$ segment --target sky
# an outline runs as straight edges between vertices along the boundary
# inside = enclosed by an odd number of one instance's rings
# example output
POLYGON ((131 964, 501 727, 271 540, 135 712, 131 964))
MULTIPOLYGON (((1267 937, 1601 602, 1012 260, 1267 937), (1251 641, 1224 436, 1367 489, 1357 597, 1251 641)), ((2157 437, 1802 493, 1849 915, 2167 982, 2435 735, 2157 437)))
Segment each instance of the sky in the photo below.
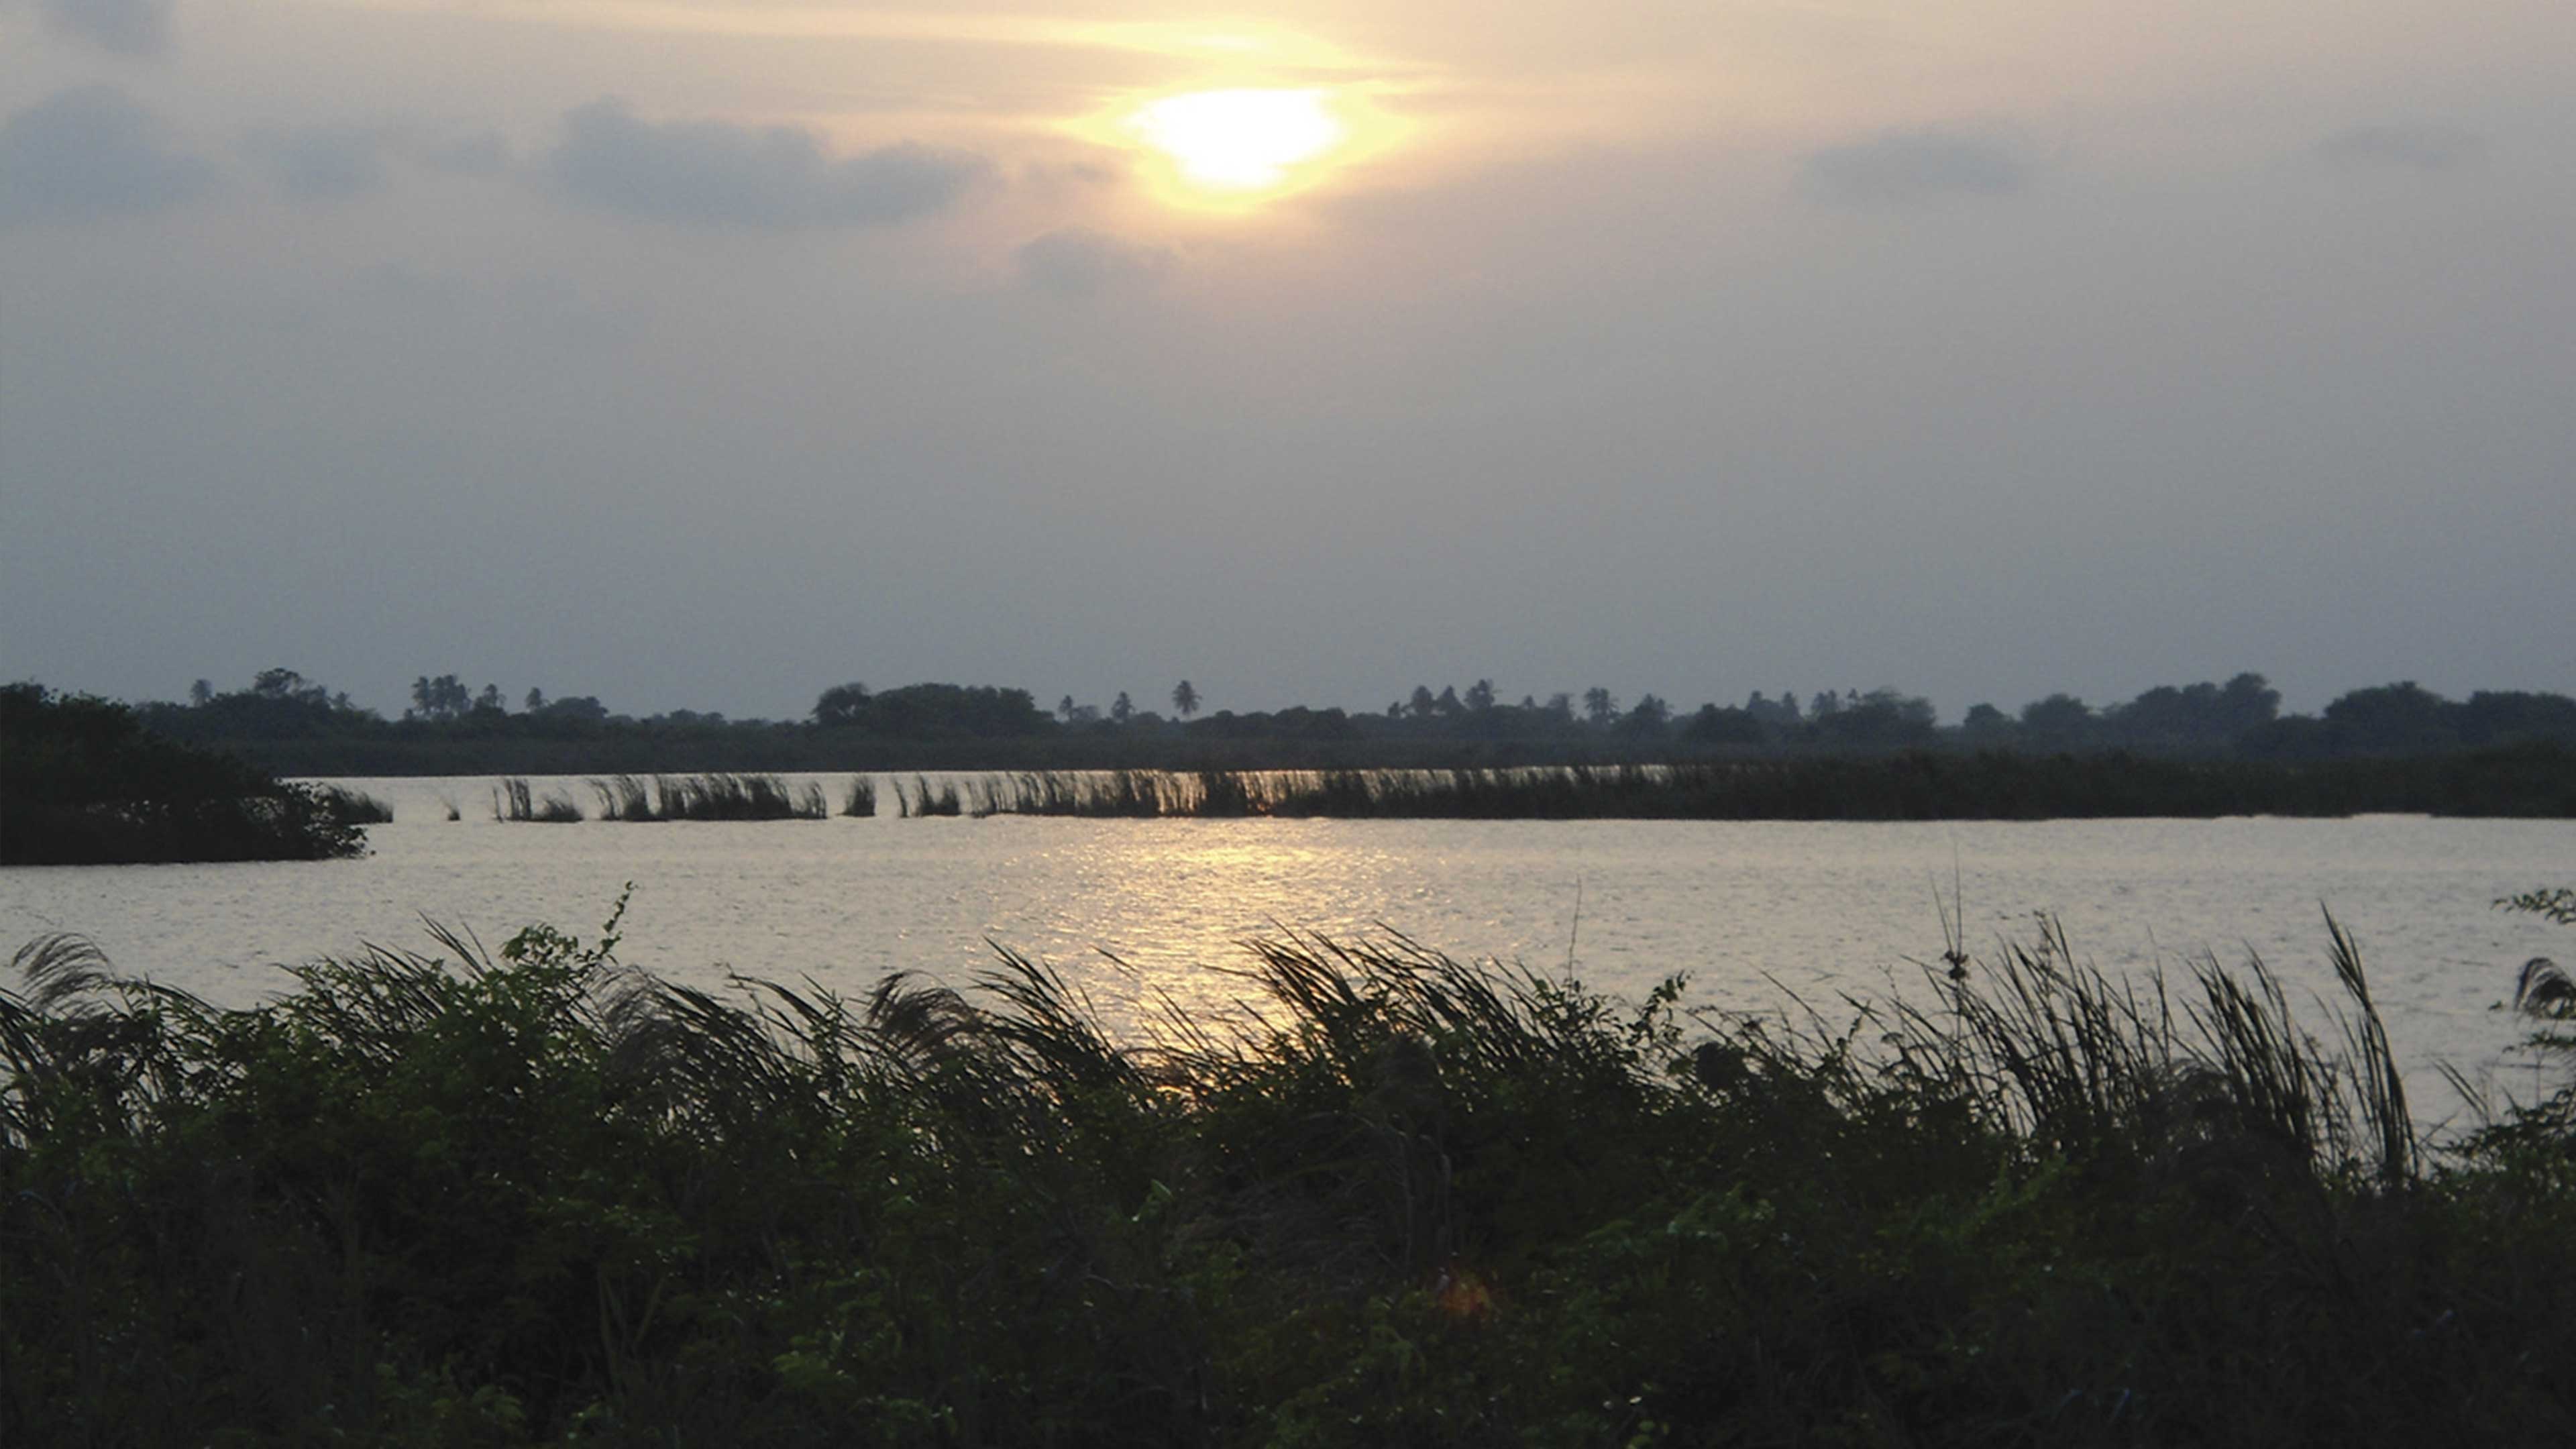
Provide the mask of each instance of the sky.
POLYGON ((1211 708, 1380 707, 1421 683, 1737 702, 1749 693, 1893 686, 1959 712, 2069 691, 2097 703, 2254 669, 2306 711, 2355 686, 2576 689, 2576 28, 2564 0, 1973 0, 1952 4, 1326 0, 1258 6, 834 0, 0 0, 0 676, 140 700, 283 665, 393 714, 419 674, 597 697, 619 711, 801 717, 825 686, 941 680, 1157 703, 1186 676, 1211 708))

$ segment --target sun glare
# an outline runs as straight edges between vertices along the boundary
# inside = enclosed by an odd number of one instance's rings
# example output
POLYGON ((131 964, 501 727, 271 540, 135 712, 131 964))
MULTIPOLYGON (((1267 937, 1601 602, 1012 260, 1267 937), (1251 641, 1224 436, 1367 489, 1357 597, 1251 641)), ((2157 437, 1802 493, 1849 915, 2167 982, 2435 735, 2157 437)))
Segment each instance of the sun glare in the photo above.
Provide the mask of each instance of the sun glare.
POLYGON ((1328 156, 1349 140, 1350 127, 1335 111, 1327 92, 1308 89, 1225 89, 1172 95, 1143 105, 1125 117, 1124 130, 1167 160, 1175 181, 1184 188, 1216 197, 1242 197, 1278 190, 1295 179, 1301 169, 1328 156))

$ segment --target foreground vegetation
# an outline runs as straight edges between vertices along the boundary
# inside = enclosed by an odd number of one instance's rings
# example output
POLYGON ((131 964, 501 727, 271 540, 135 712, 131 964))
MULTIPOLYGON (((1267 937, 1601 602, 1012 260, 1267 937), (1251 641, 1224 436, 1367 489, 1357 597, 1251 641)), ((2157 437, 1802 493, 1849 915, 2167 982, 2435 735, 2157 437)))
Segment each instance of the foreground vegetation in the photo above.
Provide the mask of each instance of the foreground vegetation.
POLYGON ((363 795, 280 782, 263 771, 224 754, 180 744, 145 729, 128 706, 90 696, 64 695, 24 684, 0 686, 0 865, 330 859, 364 852, 363 823, 389 816, 381 803, 363 795))
POLYGON ((491 957, 443 936, 444 960, 381 952, 302 968, 294 995, 237 1012, 111 976, 77 940, 37 942, 0 1014, 0 1434, 8 1443, 787 1444, 2523 1444, 2576 1437, 2576 1396, 2558 1352, 2576 1321, 2576 1166, 2566 1113, 2517 1112, 2438 1155, 2421 1149, 2351 941, 2330 935, 2347 1002, 2320 1043, 2258 963, 2165 987, 2101 980, 2050 936, 1984 966, 1954 949, 1919 1002, 1752 1021, 1677 1014, 1678 982, 1628 1006, 1522 969, 1460 963, 1396 938, 1357 945, 1296 936, 1254 944, 1240 984, 1258 1013, 1228 1022, 1172 1016, 1150 1044, 1114 1042, 1081 995, 1041 964, 1007 955, 971 997, 897 976, 860 1001, 773 983, 710 994, 620 969, 613 928, 592 944, 532 929, 491 957))

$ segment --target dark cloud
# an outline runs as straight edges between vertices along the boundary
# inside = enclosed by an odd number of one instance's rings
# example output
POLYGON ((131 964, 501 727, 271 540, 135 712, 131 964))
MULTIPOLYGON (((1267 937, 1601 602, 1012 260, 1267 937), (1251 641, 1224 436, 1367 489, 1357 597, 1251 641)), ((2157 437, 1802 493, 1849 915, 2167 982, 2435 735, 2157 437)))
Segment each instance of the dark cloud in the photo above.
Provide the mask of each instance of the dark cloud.
POLYGON ((124 54, 153 54, 164 48, 168 39, 173 0, 37 0, 51 29, 124 54))
POLYGON ((707 225, 765 228, 893 224, 941 210, 989 168, 981 158, 907 143, 835 159, 812 132, 786 127, 751 128, 709 121, 655 124, 637 119, 624 102, 604 98, 566 113, 564 138, 549 158, 551 176, 564 195, 599 209, 637 218, 707 225))
POLYGON ((2315 153, 2320 160, 2341 167, 2398 168, 2427 172, 2452 171, 2474 164, 2484 156, 2485 142, 2473 132, 2436 124, 2387 124, 2356 127, 2335 133, 2316 144, 2315 153))
POLYGON ((255 135, 245 146, 245 151, 268 171, 277 185, 291 196, 309 200, 340 200, 372 189, 382 180, 384 135, 373 130, 324 126, 255 135))
POLYGON ((2031 169, 2011 148, 1991 138, 1941 131, 1890 133, 1810 153, 1801 169, 1804 180, 1814 191, 1839 200, 1876 203, 1910 203, 1950 196, 1999 196, 2018 192, 2027 184, 2031 169))
POLYGON ((164 122, 114 88, 101 85, 67 90, 11 116, 0 127, 0 222, 82 219, 151 211, 182 201, 206 188, 210 178, 205 163, 174 148, 164 122))
POLYGON ((1135 242, 1082 227, 1067 227, 1040 236, 1019 247, 1014 255, 1022 281, 1034 288, 1064 296, 1086 296, 1116 287, 1150 284, 1168 273, 1179 260, 1169 248, 1135 242))

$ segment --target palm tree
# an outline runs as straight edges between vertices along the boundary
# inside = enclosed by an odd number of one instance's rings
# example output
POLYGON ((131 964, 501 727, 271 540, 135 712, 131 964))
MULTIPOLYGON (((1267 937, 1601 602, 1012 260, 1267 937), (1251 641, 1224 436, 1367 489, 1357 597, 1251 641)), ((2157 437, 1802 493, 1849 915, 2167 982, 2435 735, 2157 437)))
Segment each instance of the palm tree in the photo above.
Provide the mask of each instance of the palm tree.
POLYGON ((1185 719, 1195 714, 1200 706, 1200 696, 1189 680, 1183 679, 1174 688, 1171 697, 1174 708, 1185 719))
POLYGON ((1591 722, 1597 726, 1606 725, 1617 712, 1617 704, 1614 697, 1605 687, 1595 686, 1586 690, 1583 697, 1584 709, 1591 722))

